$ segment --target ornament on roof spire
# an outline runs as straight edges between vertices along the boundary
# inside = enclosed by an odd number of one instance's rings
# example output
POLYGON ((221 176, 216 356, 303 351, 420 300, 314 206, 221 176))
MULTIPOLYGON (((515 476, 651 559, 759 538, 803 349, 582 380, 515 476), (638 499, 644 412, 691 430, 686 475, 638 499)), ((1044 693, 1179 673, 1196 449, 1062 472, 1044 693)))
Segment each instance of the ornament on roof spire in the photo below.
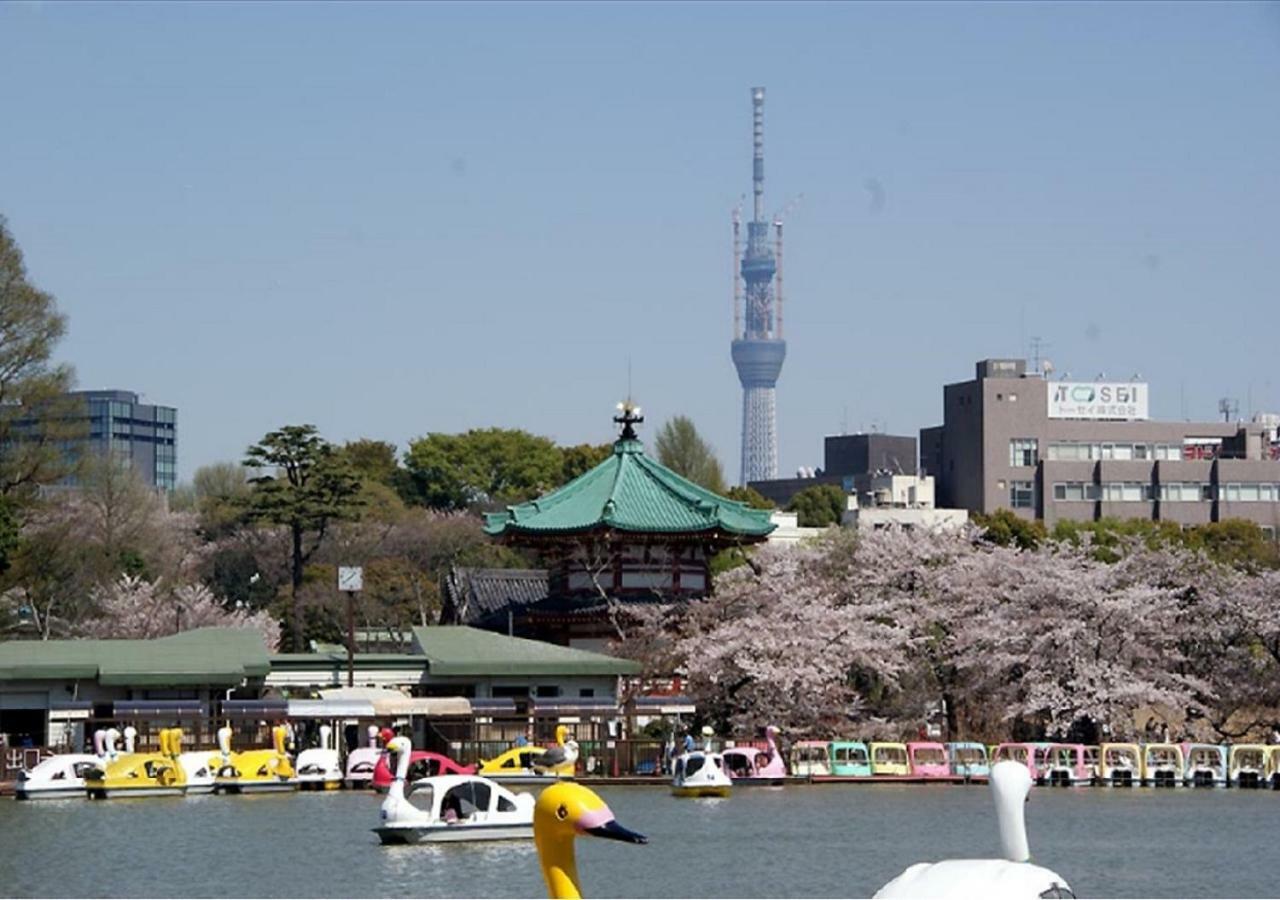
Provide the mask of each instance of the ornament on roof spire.
POLYGON ((639 406, 633 404, 630 398, 617 404, 617 408, 621 414, 613 418, 614 423, 622 425, 620 440, 639 440, 633 426, 643 423, 644 419, 639 406))

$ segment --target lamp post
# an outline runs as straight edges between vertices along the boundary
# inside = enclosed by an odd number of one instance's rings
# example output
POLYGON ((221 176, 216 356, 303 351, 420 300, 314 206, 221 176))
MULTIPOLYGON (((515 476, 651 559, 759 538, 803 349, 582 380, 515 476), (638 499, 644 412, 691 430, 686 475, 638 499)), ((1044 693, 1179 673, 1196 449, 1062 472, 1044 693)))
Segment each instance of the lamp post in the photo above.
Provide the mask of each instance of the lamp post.
POLYGON ((343 566, 338 568, 338 589, 346 594, 347 632, 347 649, 348 687, 352 687, 354 683, 354 649, 355 645, 354 630, 354 598, 356 593, 362 590, 362 567, 358 566, 349 567, 343 566))

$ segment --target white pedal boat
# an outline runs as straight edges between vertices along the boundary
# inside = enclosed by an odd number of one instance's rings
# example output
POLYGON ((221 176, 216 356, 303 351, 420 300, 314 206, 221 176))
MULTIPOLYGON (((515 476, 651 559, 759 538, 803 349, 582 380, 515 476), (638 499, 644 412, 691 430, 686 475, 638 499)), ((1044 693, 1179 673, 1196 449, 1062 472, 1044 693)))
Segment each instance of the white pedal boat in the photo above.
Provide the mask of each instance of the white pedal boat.
POLYGON ((395 777, 380 810, 380 824, 374 830, 383 844, 482 841, 532 838, 535 797, 531 794, 516 794, 488 779, 473 775, 450 775, 430 777, 413 782, 406 797, 406 776, 411 748, 410 739, 402 737, 393 740, 388 748, 397 755, 395 777))

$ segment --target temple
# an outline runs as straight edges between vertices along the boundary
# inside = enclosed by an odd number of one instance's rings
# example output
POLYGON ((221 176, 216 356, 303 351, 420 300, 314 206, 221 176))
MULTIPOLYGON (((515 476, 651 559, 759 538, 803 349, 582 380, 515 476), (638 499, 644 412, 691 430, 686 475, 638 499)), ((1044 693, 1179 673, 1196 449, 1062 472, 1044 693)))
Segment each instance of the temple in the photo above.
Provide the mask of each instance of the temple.
POLYGON ((711 590, 710 559, 723 549, 762 542, 773 529, 768 510, 757 510, 704 489, 647 456, 634 428, 643 421, 638 407, 620 403, 620 435, 609 458, 571 482, 542 497, 487 515, 485 530, 493 538, 535 553, 546 570, 453 570, 445 581, 443 623, 465 624, 587 649, 599 649, 618 636, 618 620, 632 604, 679 602, 706 596, 711 590))

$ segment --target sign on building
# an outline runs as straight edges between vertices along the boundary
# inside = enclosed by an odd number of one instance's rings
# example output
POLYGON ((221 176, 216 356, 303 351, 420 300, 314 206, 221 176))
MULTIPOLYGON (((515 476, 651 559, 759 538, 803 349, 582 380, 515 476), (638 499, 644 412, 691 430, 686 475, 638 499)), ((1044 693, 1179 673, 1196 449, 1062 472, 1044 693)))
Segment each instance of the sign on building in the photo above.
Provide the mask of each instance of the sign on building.
POLYGON ((1104 383, 1050 382, 1048 386, 1048 417, 1054 419, 1083 419, 1148 420, 1148 385, 1144 383, 1104 383))

